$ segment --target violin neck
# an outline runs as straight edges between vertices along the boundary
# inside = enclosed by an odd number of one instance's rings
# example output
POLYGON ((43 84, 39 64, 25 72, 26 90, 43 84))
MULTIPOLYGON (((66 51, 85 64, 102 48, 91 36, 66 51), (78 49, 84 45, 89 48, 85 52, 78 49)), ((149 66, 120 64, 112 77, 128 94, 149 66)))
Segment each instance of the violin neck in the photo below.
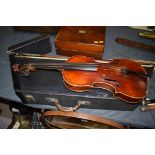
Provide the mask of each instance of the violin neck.
POLYGON ((64 69, 73 70, 77 70, 92 71, 97 71, 97 66, 99 66, 95 63, 35 63, 31 65, 33 67, 37 69, 55 69, 59 70, 64 69))
MULTIPOLYGON (((93 63, 43 63, 39 64, 40 63, 36 64, 31 64, 31 66, 36 68, 37 69, 55 69, 60 70, 64 69, 68 70, 66 69, 71 70, 76 70, 91 71, 97 71, 97 66, 99 66, 99 64, 93 63)), ((130 74, 146 78, 149 76, 146 74, 136 73, 138 72, 127 70, 129 69, 124 69, 120 67, 116 67, 114 68, 107 65, 109 64, 103 64, 101 65, 105 67, 103 68, 110 69, 119 70, 124 74, 130 74)))

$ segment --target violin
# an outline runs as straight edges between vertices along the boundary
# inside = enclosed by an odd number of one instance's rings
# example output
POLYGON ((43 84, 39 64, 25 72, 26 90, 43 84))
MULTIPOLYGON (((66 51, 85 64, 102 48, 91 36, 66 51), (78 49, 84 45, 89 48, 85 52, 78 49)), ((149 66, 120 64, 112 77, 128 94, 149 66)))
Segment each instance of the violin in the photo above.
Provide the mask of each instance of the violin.
POLYGON ((55 69, 60 70, 64 81, 64 85, 70 90, 78 92, 91 91, 92 88, 96 88, 105 89, 112 92, 113 96, 127 102, 134 103, 138 102, 144 99, 146 96, 148 92, 147 86, 148 86, 149 79, 147 73, 143 67, 136 62, 132 60, 126 59, 114 59, 110 61, 102 63, 97 62, 94 58, 85 56, 81 56, 79 55, 77 56, 73 56, 68 59, 65 63, 31 63, 22 65, 16 64, 13 65, 12 68, 14 72, 21 72, 23 75, 28 76, 30 71, 35 71, 38 69, 55 69))

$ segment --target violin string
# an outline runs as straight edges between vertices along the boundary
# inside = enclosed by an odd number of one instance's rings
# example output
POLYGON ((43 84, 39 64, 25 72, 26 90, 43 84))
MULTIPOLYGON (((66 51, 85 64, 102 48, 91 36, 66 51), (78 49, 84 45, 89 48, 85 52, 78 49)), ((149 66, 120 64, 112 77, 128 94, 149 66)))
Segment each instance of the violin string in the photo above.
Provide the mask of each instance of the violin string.
POLYGON ((126 69, 127 68, 117 67, 112 67, 108 65, 103 64, 91 63, 31 63, 31 67, 35 67, 39 69, 65 69, 82 70, 95 71, 94 68, 79 68, 82 67, 95 67, 97 70, 97 66, 101 66, 100 65, 104 67, 103 69, 106 70, 118 70, 122 71, 123 74, 133 74, 138 76, 145 77, 145 78, 149 76, 148 75, 144 73, 140 73, 126 69), (65 68, 67 67, 72 67, 70 68, 65 68))
MULTIPOLYGON (((35 64, 31 64, 32 67, 45 67, 45 66, 50 68, 51 66, 51 68, 56 67, 58 67, 63 66, 61 67, 65 66, 74 67, 79 67, 77 68, 82 67, 95 67, 100 66, 100 65, 100 64, 94 63, 50 63, 52 64, 48 63, 41 64, 37 63, 39 64, 36 63, 35 64)), ((103 64, 101 64, 101 67, 102 66, 106 68, 109 69, 121 69, 121 67, 116 67, 118 68, 114 67, 109 67, 106 65, 103 66, 103 64)))

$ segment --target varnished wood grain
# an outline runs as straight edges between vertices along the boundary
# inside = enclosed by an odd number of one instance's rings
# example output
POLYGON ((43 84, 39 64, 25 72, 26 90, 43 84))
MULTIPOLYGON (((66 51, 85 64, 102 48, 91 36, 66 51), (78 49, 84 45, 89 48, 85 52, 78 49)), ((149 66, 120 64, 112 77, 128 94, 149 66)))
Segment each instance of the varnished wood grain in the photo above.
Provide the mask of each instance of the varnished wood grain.
POLYGON ((83 27, 77 26, 73 27, 69 26, 65 27, 61 27, 56 37, 55 42, 56 50, 57 54, 62 55, 70 56, 77 55, 82 55, 91 56, 97 59, 102 59, 103 54, 104 50, 105 38, 105 27, 87 27, 81 26, 83 27), (95 43, 96 42, 98 43, 95 43))

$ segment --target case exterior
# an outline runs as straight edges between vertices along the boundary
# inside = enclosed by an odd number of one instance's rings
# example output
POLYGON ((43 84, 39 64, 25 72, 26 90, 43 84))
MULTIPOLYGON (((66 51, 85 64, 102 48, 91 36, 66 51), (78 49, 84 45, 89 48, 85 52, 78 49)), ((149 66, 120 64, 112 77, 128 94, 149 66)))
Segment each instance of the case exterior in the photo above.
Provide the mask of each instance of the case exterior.
POLYGON ((28 31, 32 32, 43 33, 47 34, 56 33, 58 29, 58 27, 56 26, 13 26, 14 30, 21 31, 28 31))
POLYGON ((60 28, 55 40, 56 51, 58 55, 64 55, 68 56, 79 55, 84 55, 93 57, 97 59, 102 59, 103 54, 104 50, 105 38, 105 27, 97 26, 65 26, 60 28))
MULTIPOLYGON (((47 105, 51 106, 55 106, 55 104, 51 102, 48 101, 48 98, 57 99, 59 102, 61 106, 68 107, 72 107, 76 105, 78 101, 87 101, 91 103, 87 105, 83 105, 79 108, 96 109, 101 109, 118 110, 127 111, 134 110, 139 104, 140 103, 133 104, 127 103, 118 99, 112 97, 114 96, 110 93, 110 92, 103 89, 93 89, 92 92, 81 92, 83 93, 74 92, 68 89, 64 86, 63 78, 62 77, 61 72, 54 70, 38 70, 38 71, 30 73, 29 77, 20 76, 20 74, 12 71, 12 75, 13 79, 14 87, 16 93, 23 103, 29 105, 42 105, 42 108, 46 108, 47 105)), ((45 58, 40 59, 39 57, 30 56, 10 55, 10 68, 13 64, 17 64, 34 63, 40 62, 38 63, 45 62, 61 62, 64 60, 45 58)))
POLYGON ((22 53, 37 54, 46 54, 50 52, 51 52, 52 48, 51 44, 50 37, 49 35, 41 35, 41 36, 31 39, 27 40, 17 44, 13 45, 9 47, 7 52, 11 54, 13 53, 15 54, 19 53, 18 54, 22 53))
MULTIPOLYGON (((46 50, 45 52, 40 45, 40 42, 37 42, 34 46, 34 44, 27 45, 30 47, 23 47, 21 51, 19 50, 17 44, 15 49, 12 51, 14 52, 9 54, 10 64, 15 92, 24 104, 35 107, 42 107, 42 109, 46 109, 49 106, 55 106, 55 104, 51 102, 48 101, 48 97, 49 98, 57 99, 62 106, 67 107, 73 107, 79 101, 87 101, 91 104, 79 106, 81 107, 79 108, 98 109, 102 109, 117 110, 128 111, 133 110, 142 103, 132 104, 128 103, 115 98, 113 96, 109 91, 102 89, 93 89, 92 92, 84 92, 80 93, 72 91, 66 88, 64 85, 63 79, 60 71, 56 70, 38 70, 34 72, 30 72, 30 73, 29 77, 22 76, 18 73, 13 72, 12 68, 11 66, 15 64, 39 63, 57 62, 57 63, 66 61, 61 57, 56 59, 57 58, 49 57, 41 57, 35 54, 36 52, 33 53, 33 46, 37 47, 38 48, 37 53, 38 51, 42 54, 46 54, 46 50), (31 54, 25 54, 25 52, 24 48, 29 48, 31 54), (24 50, 24 55, 23 53, 24 50)), ((31 43, 31 40, 26 41, 31 43)), ((8 49, 13 49, 14 46, 8 49)), ((45 47, 48 49, 49 47, 50 46, 45 47)), ((33 39, 36 40, 36 38, 33 39)))

